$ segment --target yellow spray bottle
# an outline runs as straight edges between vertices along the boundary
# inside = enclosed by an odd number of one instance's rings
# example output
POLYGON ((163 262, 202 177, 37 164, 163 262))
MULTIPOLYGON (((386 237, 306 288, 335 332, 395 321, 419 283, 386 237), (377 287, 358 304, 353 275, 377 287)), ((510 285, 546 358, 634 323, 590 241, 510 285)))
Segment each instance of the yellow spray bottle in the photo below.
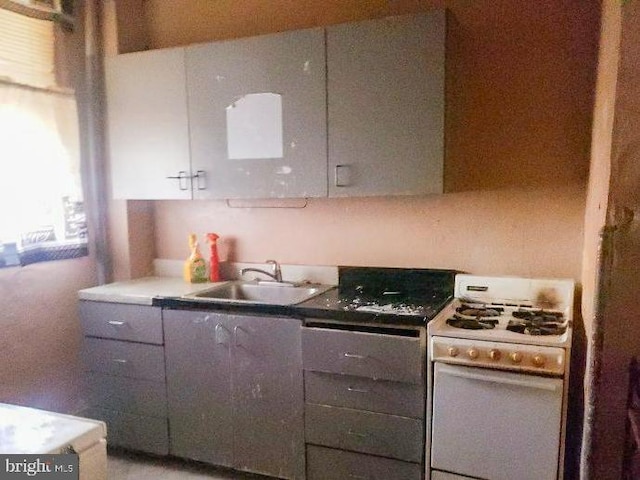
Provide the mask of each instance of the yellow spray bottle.
POLYGON ((184 265, 184 281, 192 283, 201 283, 207 281, 206 263, 200 252, 196 235, 192 233, 189 236, 189 245, 191 253, 184 265))

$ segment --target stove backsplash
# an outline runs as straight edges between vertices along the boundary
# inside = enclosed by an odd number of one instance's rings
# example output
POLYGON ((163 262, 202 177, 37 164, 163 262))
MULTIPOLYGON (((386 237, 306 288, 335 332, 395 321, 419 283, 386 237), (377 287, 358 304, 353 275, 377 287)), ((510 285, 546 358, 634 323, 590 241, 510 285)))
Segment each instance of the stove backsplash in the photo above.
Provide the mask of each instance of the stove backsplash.
POLYGON ((451 270, 404 268, 370 267, 362 267, 340 266, 338 271, 339 277, 339 289, 341 295, 350 296, 360 296, 365 298, 386 299, 391 302, 399 301, 440 298, 453 297, 456 271, 451 270))

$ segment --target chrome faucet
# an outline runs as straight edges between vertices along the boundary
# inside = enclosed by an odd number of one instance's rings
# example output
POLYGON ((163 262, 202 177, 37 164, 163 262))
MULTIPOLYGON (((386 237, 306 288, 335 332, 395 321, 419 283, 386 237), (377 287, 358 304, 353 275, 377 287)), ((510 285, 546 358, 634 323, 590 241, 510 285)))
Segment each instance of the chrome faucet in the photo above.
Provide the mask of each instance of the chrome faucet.
POLYGON ((248 272, 255 272, 263 274, 269 277, 277 282, 282 282, 282 275, 281 271, 280 266, 277 261, 273 260, 266 260, 265 264, 266 263, 272 266, 272 274, 266 271, 261 269, 250 267, 241 269, 240 276, 242 276, 248 272))

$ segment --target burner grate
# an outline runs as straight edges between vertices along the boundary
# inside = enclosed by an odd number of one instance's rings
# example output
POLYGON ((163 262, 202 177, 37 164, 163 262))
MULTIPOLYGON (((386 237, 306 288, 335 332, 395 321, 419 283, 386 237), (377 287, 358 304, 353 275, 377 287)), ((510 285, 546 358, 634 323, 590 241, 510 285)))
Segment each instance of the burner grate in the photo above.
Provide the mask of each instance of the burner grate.
POLYGON ((510 320, 506 328, 510 331, 528 335, 560 335, 564 334, 567 328, 566 322, 563 322, 563 314, 560 312, 553 312, 541 310, 519 310, 512 313, 514 320, 510 320))
POLYGON ((447 324, 456 328, 460 328, 465 329, 472 330, 493 329, 498 323, 498 319, 484 318, 463 318, 457 315, 454 316, 446 321, 447 324))

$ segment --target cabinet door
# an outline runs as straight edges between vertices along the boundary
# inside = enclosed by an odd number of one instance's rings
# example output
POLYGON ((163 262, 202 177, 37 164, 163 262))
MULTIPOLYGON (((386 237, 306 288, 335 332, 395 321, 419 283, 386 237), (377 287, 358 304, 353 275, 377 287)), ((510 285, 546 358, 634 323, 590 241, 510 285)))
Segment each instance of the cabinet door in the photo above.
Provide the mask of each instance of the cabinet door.
POLYGON ((185 80, 184 49, 169 49, 127 54, 106 58, 106 80, 109 150, 114 198, 143 199, 191 199, 191 192, 188 121, 185 80))
POLYGON ((231 332, 226 316, 207 312, 164 310, 163 315, 165 334, 165 348, 170 434, 170 452, 175 455, 224 466, 232 466, 233 433, 231 400, 230 349, 231 332))
POLYGON ((332 26, 327 28, 329 197, 352 196, 441 193, 443 188, 444 72, 445 19, 443 10, 428 14, 394 17, 332 26))
POLYGON ((235 316, 234 321, 234 339, 232 349, 234 416, 234 462, 236 468, 281 478, 300 479, 304 478, 303 387, 301 349, 301 322, 293 319, 267 317, 235 316))
POLYGON ((194 198, 251 198, 318 197, 327 196, 326 109, 324 33, 322 29, 311 29, 200 45, 187 48, 186 59, 193 171, 200 175, 194 182, 194 198))

